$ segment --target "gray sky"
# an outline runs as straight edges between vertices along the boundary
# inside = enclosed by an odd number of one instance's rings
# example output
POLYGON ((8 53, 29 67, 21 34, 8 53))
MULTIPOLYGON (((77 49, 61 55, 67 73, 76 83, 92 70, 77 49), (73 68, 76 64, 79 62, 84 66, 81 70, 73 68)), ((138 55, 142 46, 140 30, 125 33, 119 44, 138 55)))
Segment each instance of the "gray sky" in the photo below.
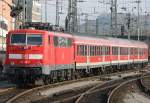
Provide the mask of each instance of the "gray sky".
MULTIPOLYGON (((98 15, 105 13, 110 13, 110 4, 109 4, 111 0, 83 0, 86 2, 78 2, 78 14, 85 13, 89 13, 89 17, 87 18, 91 19, 95 19, 98 15), (100 3, 97 1, 100 1, 104 3, 100 3)), ((118 0, 117 7, 119 14, 120 12, 125 13, 130 13, 128 12, 132 13, 137 14, 137 8, 136 10, 137 5, 138 4, 134 2, 137 0, 118 0), (126 11, 120 8, 125 7, 127 8, 126 11)), ((56 7, 56 0, 46 0, 48 1, 47 6, 47 14, 48 22, 52 22, 50 23, 55 24, 55 17, 56 13, 55 15, 56 7)), ((66 14, 67 16, 68 0, 59 0, 59 4, 60 10, 58 10, 64 14, 60 14, 60 25, 64 25, 66 14)), ((145 14, 145 12, 148 12, 150 15, 150 0, 141 0, 140 7, 140 14, 145 14)), ((43 5, 43 13, 45 12, 44 9, 45 8, 43 5)), ((81 16, 81 19, 84 19, 84 16, 81 16)), ((45 18, 44 15, 43 18, 45 18)))

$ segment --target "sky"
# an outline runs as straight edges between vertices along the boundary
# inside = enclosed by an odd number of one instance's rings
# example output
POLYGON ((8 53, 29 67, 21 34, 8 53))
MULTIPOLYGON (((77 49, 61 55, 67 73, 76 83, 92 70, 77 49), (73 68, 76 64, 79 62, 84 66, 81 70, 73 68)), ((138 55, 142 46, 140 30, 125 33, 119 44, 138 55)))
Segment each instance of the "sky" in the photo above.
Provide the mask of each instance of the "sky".
MULTIPOLYGON (((102 14, 105 13, 110 13, 110 4, 111 0, 82 0, 85 2, 79 2, 77 3, 78 7, 78 15, 80 15, 82 13, 87 13, 89 14, 88 19, 96 19, 97 16, 102 14)), ((117 12, 120 13, 132 13, 137 14, 137 3, 134 2, 138 0, 117 0, 117 12), (122 9, 123 7, 127 9, 126 10, 122 9)), ((53 23, 51 24, 55 24, 56 8, 56 0, 47 0, 47 21, 53 23)), ((68 0, 59 0, 59 12, 61 12, 60 17, 60 25, 64 25, 65 21, 65 18, 67 14, 68 8, 68 0)), ((140 14, 143 15, 147 13, 149 13, 150 15, 150 0, 141 0, 140 7, 140 14)), ((45 4, 43 3, 42 9, 43 14, 46 14, 45 13, 44 9, 45 4)), ((82 21, 85 17, 84 15, 79 17, 82 21)), ((45 21, 44 18, 45 15, 43 15, 43 21, 45 21)), ((76 1, 82 1, 80 0, 79 0, 76 1)))

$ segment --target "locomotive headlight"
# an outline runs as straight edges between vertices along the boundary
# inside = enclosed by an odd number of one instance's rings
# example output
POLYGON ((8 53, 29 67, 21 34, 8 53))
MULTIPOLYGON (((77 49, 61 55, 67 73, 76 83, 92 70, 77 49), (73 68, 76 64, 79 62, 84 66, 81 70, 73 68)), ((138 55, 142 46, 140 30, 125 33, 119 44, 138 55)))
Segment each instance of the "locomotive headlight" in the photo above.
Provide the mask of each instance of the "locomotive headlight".
POLYGON ((26 64, 30 64, 30 61, 26 60, 23 62, 26 64))
POLYGON ((25 64, 28 64, 28 61, 24 61, 25 64))

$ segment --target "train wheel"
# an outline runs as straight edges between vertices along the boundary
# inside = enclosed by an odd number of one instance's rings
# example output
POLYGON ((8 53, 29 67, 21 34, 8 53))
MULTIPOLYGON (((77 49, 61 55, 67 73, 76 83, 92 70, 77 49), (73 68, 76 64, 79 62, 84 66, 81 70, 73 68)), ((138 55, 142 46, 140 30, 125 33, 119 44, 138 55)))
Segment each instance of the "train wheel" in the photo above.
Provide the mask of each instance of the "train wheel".
POLYGON ((45 76, 43 80, 44 84, 47 85, 49 84, 49 80, 48 76, 45 76))
POLYGON ((71 69, 71 80, 77 79, 75 75, 75 72, 77 72, 73 69, 71 69))
POLYGON ((64 80, 68 80, 69 79, 68 76, 68 69, 67 69, 65 70, 64 71, 64 80))
POLYGON ((62 74, 63 76, 63 71, 57 71, 57 80, 58 82, 62 82, 63 81, 63 77, 62 74))
POLYGON ((81 71, 80 70, 76 70, 76 74, 74 75, 76 75, 76 79, 80 79, 81 77, 81 71))

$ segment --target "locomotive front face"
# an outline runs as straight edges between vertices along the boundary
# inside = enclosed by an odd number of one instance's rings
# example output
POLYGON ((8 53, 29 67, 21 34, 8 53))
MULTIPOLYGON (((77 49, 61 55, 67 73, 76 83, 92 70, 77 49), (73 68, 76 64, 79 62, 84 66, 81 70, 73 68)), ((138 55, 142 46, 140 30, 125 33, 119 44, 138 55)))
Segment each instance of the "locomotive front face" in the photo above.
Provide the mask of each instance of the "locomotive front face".
POLYGON ((33 80, 32 76, 33 74, 33 77, 37 77, 41 74, 42 70, 44 55, 44 33, 37 32, 33 30, 17 30, 19 31, 14 31, 8 34, 7 39, 7 47, 6 54, 5 67, 4 72, 9 79, 13 82, 20 81, 19 78, 24 78, 28 77, 28 81, 30 82, 33 80), (13 79, 14 77, 14 81, 13 79), (30 77, 32 78, 29 78, 30 77))
POLYGON ((10 65, 11 66, 18 66, 25 67, 31 65, 29 66, 40 65, 42 64, 43 56, 43 43, 42 34, 12 34, 11 33, 9 41, 10 39, 10 41, 7 48, 7 59, 6 64, 10 65))

